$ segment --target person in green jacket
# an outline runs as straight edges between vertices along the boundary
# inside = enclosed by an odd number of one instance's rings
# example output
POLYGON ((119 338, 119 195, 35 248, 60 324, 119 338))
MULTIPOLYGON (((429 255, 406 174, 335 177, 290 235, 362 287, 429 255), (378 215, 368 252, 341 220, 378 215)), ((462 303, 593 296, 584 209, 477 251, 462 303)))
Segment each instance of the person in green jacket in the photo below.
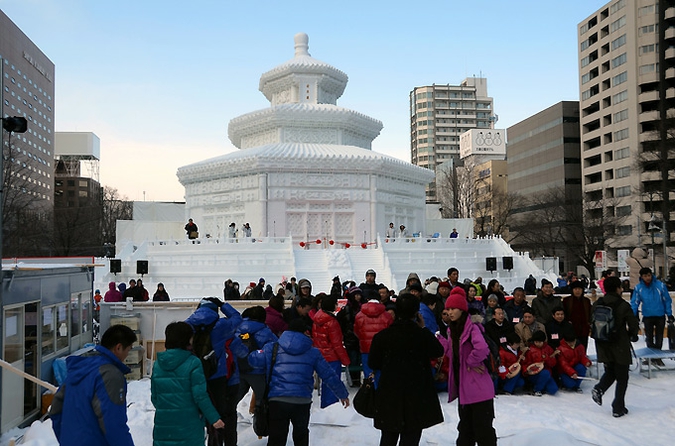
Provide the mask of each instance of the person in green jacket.
POLYGON ((153 438, 153 446, 203 446, 205 439, 205 420, 216 429, 224 428, 224 424, 207 393, 206 380, 201 362, 189 349, 192 341, 193 328, 185 322, 174 322, 165 327, 166 351, 158 353, 156 362, 153 367, 151 382, 151 400, 156 409, 154 421, 153 438))

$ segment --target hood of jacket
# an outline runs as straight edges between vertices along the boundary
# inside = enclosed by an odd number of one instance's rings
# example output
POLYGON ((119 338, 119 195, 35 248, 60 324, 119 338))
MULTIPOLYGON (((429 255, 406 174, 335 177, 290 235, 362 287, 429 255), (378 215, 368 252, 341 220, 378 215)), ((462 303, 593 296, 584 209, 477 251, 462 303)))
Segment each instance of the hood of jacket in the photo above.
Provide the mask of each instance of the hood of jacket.
POLYGON ((184 321, 194 327, 206 325, 210 325, 218 321, 219 317, 217 311, 208 306, 201 306, 184 321))
POLYGON ((337 318, 332 314, 325 312, 322 309, 315 314, 314 319, 314 323, 318 325, 323 325, 330 322, 332 320, 337 320, 337 318))
POLYGON ((99 368, 103 365, 113 363, 124 375, 132 371, 125 365, 107 348, 100 346, 96 346, 92 351, 80 356, 70 356, 66 359, 68 378, 72 383, 77 384, 81 382, 93 374, 99 373, 99 368))
POLYGON ((311 282, 307 279, 303 278, 304 279, 300 279, 297 284, 299 290, 302 288, 303 284, 308 284, 310 289, 310 296, 312 293, 312 286, 311 282))
POLYGON ((313 342, 311 338, 302 333, 293 331, 285 331, 280 337, 278 342, 281 348, 287 353, 291 355, 296 356, 306 353, 313 346, 313 342))
POLYGON ((421 284, 421 282, 417 273, 411 272, 408 276, 408 277, 406 281, 406 286, 407 288, 410 284, 411 279, 416 279, 417 282, 421 284))
POLYGON ((244 318, 243 322, 239 326, 237 329, 237 333, 250 333, 254 334, 266 327, 265 324, 258 321, 252 320, 248 318, 244 318))
POLYGON ((379 302, 375 302, 369 301, 361 306, 360 311, 369 317, 376 317, 385 312, 386 310, 385 305, 379 302))
POLYGON ((113 282, 109 282, 108 287, 109 285, 109 290, 112 291, 116 290, 116 284, 113 280, 113 282))
POLYGON ((157 361, 161 368, 166 371, 173 371, 186 361, 192 354, 191 352, 183 349, 177 348, 164 351, 157 354, 157 361))

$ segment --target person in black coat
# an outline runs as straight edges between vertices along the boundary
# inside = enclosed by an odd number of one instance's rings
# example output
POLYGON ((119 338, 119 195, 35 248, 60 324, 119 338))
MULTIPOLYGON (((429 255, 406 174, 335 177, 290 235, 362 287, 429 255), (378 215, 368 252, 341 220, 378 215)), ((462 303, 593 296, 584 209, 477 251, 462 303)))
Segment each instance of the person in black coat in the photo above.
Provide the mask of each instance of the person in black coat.
POLYGON ((380 446, 395 446, 399 440, 402 445, 418 445, 423 429, 443 422, 443 414, 434 384, 431 368, 430 360, 444 356, 444 348, 432 333, 422 327, 423 321, 419 311, 419 300, 413 295, 407 293, 399 296, 396 302, 396 320, 392 325, 374 336, 369 354, 368 363, 371 369, 381 371, 376 397, 376 411, 373 425, 381 431, 380 446))
POLYGON ((486 335, 492 339, 497 345, 504 345, 508 344, 507 339, 510 333, 516 334, 513 323, 506 319, 504 310, 500 307, 496 307, 494 310, 494 318, 485 324, 485 329, 486 335))
POLYGON ((598 305, 608 306, 612 308, 616 333, 611 341, 596 341, 596 348, 599 362, 604 363, 604 373, 597 385, 592 389, 592 400, 602 406, 602 396, 616 380, 615 396, 612 405, 613 417, 621 417, 629 413, 625 405, 625 395, 627 388, 629 376, 629 367, 631 363, 631 342, 636 342, 638 338, 639 323, 629 303, 621 297, 622 291, 621 280, 617 277, 607 277, 604 283, 606 294, 592 305, 594 311, 598 305))
POLYGON ((554 350, 559 347, 561 340, 563 340, 567 334, 571 334, 575 337, 574 328, 569 320, 566 320, 564 310, 562 306, 556 307, 552 310, 553 320, 546 324, 546 331, 548 338, 548 343, 554 350))

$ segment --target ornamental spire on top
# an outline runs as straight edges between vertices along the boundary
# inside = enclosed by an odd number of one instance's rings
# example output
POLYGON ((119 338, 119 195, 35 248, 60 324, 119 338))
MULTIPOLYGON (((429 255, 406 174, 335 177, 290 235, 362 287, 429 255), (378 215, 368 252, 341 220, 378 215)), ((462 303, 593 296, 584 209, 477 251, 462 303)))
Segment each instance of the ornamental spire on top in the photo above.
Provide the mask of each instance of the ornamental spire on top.
POLYGON ((309 36, 304 33, 299 33, 294 36, 294 45, 295 53, 294 58, 282 64, 263 74, 260 79, 259 89, 271 103, 272 106, 291 103, 328 104, 336 105, 338 99, 343 93, 349 78, 345 73, 326 63, 313 58, 309 53, 309 36))

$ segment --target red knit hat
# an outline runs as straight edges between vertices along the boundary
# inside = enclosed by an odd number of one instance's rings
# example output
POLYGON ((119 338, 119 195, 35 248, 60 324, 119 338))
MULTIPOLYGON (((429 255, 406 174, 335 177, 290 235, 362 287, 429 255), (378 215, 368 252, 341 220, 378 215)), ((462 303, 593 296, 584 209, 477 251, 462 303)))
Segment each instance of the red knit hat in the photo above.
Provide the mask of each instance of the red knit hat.
POLYGON ((452 289, 445 303, 445 307, 446 309, 450 308, 459 309, 465 312, 468 312, 468 304, 466 298, 466 294, 462 287, 457 286, 452 289))

